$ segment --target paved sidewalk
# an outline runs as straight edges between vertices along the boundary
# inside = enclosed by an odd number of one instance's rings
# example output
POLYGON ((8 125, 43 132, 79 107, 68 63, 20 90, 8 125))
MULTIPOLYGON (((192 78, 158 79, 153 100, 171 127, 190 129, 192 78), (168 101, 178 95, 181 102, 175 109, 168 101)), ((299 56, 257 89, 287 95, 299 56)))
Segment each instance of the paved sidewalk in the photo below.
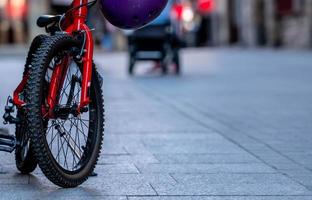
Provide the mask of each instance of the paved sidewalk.
MULTIPOLYGON (((127 60, 125 54, 97 54, 96 61, 104 78, 106 113, 106 125, 104 148, 97 170, 99 177, 91 178, 83 185, 74 189, 60 189, 48 182, 39 170, 29 176, 18 175, 15 168, 13 155, 0 153, 0 199, 69 199, 168 200, 272 200, 312 200, 312 86, 312 56, 311 52, 227 49, 188 50, 183 53, 184 76, 180 77, 171 76, 161 77, 141 74, 147 68, 146 64, 138 68, 140 75, 130 79, 126 74, 126 67, 127 60)), ((4 97, 11 91, 21 75, 22 57, 4 57, 0 56, 0 105, 3 109, 4 97)))

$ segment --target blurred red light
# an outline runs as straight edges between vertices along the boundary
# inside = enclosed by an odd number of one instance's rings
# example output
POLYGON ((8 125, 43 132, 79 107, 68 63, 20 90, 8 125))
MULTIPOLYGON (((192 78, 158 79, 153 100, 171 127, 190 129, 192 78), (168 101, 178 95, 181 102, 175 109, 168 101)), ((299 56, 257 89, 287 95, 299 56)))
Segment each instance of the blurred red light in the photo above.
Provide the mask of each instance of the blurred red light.
POLYGON ((198 8, 201 13, 209 13, 213 11, 215 7, 214 0, 199 0, 198 3, 198 8))
POLYGON ((174 15, 174 16, 177 20, 181 20, 182 19, 183 9, 184 9, 182 4, 176 4, 172 7, 172 11, 174 15))

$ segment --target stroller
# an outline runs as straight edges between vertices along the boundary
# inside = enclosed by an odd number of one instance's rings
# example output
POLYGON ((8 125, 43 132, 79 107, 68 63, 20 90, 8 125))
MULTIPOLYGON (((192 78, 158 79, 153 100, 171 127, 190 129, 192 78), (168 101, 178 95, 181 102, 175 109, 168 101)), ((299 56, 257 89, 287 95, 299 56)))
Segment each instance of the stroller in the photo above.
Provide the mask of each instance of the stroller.
POLYGON ((146 61, 150 60, 159 63, 161 68, 162 74, 167 74, 169 65, 174 64, 176 68, 175 74, 179 75, 181 70, 180 71, 179 44, 179 40, 177 36, 173 30, 171 23, 168 23, 160 25, 150 25, 143 28, 135 31, 128 36, 129 46, 129 67, 128 69, 129 75, 133 75, 136 62, 139 61, 146 61))

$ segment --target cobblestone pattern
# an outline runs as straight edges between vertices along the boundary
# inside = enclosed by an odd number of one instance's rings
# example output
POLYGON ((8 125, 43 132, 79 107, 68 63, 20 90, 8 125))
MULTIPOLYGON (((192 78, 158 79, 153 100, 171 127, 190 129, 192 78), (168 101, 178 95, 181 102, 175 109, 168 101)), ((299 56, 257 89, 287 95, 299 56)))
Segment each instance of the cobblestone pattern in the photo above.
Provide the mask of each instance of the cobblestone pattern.
MULTIPOLYGON (((124 54, 97 55, 96 60, 104 77, 104 86, 106 102, 106 125, 104 150, 97 168, 98 177, 89 179, 87 183, 78 188, 65 190, 58 188, 47 181, 38 169, 33 175, 25 176, 19 175, 15 169, 13 155, 0 153, 0 199, 75 199, 150 200, 271 200, 308 200, 312 199, 312 88, 312 57, 310 52, 255 50, 248 51, 239 49, 211 50, 190 50, 183 53, 184 76, 180 77, 170 76, 166 77, 141 75, 130 79, 126 74, 126 58, 124 54)), ((0 106, 3 107, 5 96, 11 92, 20 78, 23 60, 21 56, 14 57, 1 57, 0 90, 0 106)), ((147 69, 145 64, 138 67, 139 73, 147 69)))

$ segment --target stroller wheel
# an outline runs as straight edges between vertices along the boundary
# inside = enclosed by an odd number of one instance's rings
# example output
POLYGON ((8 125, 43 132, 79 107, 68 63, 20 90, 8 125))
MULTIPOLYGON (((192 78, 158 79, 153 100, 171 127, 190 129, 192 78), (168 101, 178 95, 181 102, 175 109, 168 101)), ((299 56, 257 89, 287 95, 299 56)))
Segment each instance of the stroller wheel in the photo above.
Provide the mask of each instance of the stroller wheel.
POLYGON ((133 75, 134 72, 135 60, 131 58, 130 61, 128 71, 129 75, 133 75))
POLYGON ((180 65, 176 64, 176 68, 175 71, 176 69, 175 73, 177 76, 181 74, 181 72, 180 65))
POLYGON ((167 64, 166 60, 165 60, 161 62, 161 66, 162 74, 165 75, 168 73, 168 62, 167 64))
POLYGON ((179 52, 180 51, 176 50, 174 52, 173 62, 175 65, 175 71, 176 75, 180 75, 181 71, 180 60, 179 52))
POLYGON ((162 67, 162 74, 165 75, 168 73, 167 65, 165 64, 163 64, 162 67))

